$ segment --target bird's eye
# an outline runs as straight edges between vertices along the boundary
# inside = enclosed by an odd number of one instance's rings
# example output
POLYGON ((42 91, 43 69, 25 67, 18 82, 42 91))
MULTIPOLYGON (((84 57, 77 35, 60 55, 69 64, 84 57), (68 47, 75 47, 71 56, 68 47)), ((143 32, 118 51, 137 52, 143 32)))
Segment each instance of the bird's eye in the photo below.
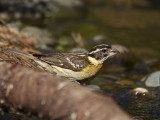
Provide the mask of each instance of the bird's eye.
POLYGON ((104 53, 107 51, 104 49, 101 51, 104 53))

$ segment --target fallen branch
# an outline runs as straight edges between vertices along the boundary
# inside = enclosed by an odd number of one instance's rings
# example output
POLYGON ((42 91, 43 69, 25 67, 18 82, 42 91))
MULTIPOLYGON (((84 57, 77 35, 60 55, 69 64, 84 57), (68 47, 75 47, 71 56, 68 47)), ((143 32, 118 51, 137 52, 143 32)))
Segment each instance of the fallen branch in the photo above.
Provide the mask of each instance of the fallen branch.
POLYGON ((6 63, 1 62, 0 65, 0 72, 0 101, 4 104, 8 104, 18 110, 18 109, 37 114, 37 115, 41 117, 45 117, 49 118, 53 120, 91 120, 131 120, 113 101, 110 97, 104 97, 100 95, 94 93, 76 84, 64 79, 64 80, 48 74, 44 72, 34 71, 34 70, 17 65, 13 65, 6 63))

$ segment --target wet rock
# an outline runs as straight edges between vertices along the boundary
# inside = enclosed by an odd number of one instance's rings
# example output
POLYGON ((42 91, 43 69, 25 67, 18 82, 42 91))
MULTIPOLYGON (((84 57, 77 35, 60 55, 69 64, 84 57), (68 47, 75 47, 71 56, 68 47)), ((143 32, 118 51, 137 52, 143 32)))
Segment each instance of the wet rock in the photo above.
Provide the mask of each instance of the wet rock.
POLYGON ((117 44, 113 44, 115 45, 112 45, 112 47, 118 50, 121 54, 125 55, 126 54, 130 54, 128 55, 133 54, 129 49, 122 45, 117 44))
POLYGON ((132 68, 136 61, 136 58, 134 54, 126 47, 125 46, 116 44, 117 45, 112 45, 112 47, 116 49, 121 53, 117 55, 116 54, 115 58, 117 61, 117 63, 119 63, 125 66, 125 67, 132 68))
POLYGON ((128 70, 132 69, 134 64, 135 64, 136 60, 135 56, 134 55, 129 49, 124 46, 120 45, 112 45, 112 47, 118 50, 119 52, 120 50, 120 54, 118 54, 107 60, 105 64, 104 65, 104 69, 106 72, 109 71, 114 72, 115 70, 115 72, 119 71, 123 71, 127 69, 127 70, 130 69, 128 70))
POLYGON ((47 30, 45 30, 35 27, 26 27, 19 32, 26 37, 27 37, 27 39, 32 41, 36 46, 42 45, 46 44, 44 45, 53 45, 55 41, 51 35, 47 30))
POLYGON ((36 49, 44 53, 48 53, 55 52, 55 50, 53 48, 49 47, 49 46, 53 45, 54 45, 55 41, 55 40, 49 32, 50 31, 44 30, 46 29, 41 29, 37 27, 27 26, 28 27, 23 27, 21 23, 17 22, 13 22, 8 24, 6 24, 10 27, 10 31, 12 31, 14 33, 20 34, 25 37, 33 43, 35 48, 36 49), (50 45, 48 46, 46 45, 50 45))
POLYGON ((132 72, 134 73, 141 74, 145 74, 151 72, 151 70, 149 66, 146 62, 147 61, 140 61, 136 63, 133 68, 132 72))
POLYGON ((54 49, 44 44, 45 45, 37 45, 36 48, 37 50, 43 53, 47 53, 45 54, 50 53, 55 53, 59 52, 54 49))
POLYGON ((144 88, 139 87, 137 88, 136 88, 131 91, 130 90, 130 95, 131 95, 135 98, 151 98, 151 95, 148 90, 144 88))
POLYGON ((143 81, 144 83, 147 87, 160 87, 160 71, 159 71, 152 73, 148 75, 141 79, 142 83, 143 81))

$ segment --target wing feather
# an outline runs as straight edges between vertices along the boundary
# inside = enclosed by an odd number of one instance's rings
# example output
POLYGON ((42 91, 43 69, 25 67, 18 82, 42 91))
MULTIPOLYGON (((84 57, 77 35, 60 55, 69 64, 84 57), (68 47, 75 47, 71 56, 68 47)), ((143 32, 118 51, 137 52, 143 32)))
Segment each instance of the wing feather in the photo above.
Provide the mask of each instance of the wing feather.
POLYGON ((33 55, 39 58, 37 59, 39 59, 51 65, 65 68, 66 69, 70 69, 74 71, 79 71, 88 66, 89 62, 87 56, 87 54, 83 54, 79 53, 80 54, 68 53, 50 53, 52 54, 38 55, 33 55))

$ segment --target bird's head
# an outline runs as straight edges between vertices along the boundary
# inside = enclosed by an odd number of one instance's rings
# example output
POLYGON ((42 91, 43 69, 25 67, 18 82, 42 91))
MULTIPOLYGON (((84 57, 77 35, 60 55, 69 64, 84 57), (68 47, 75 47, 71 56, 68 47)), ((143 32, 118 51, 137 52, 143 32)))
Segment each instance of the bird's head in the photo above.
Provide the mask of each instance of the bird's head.
POLYGON ((89 51, 88 56, 90 60, 90 61, 94 61, 95 62, 96 61, 102 63, 109 58, 114 55, 120 52, 114 48, 113 48, 110 46, 106 44, 100 44, 102 45, 98 45, 94 47, 89 51))

